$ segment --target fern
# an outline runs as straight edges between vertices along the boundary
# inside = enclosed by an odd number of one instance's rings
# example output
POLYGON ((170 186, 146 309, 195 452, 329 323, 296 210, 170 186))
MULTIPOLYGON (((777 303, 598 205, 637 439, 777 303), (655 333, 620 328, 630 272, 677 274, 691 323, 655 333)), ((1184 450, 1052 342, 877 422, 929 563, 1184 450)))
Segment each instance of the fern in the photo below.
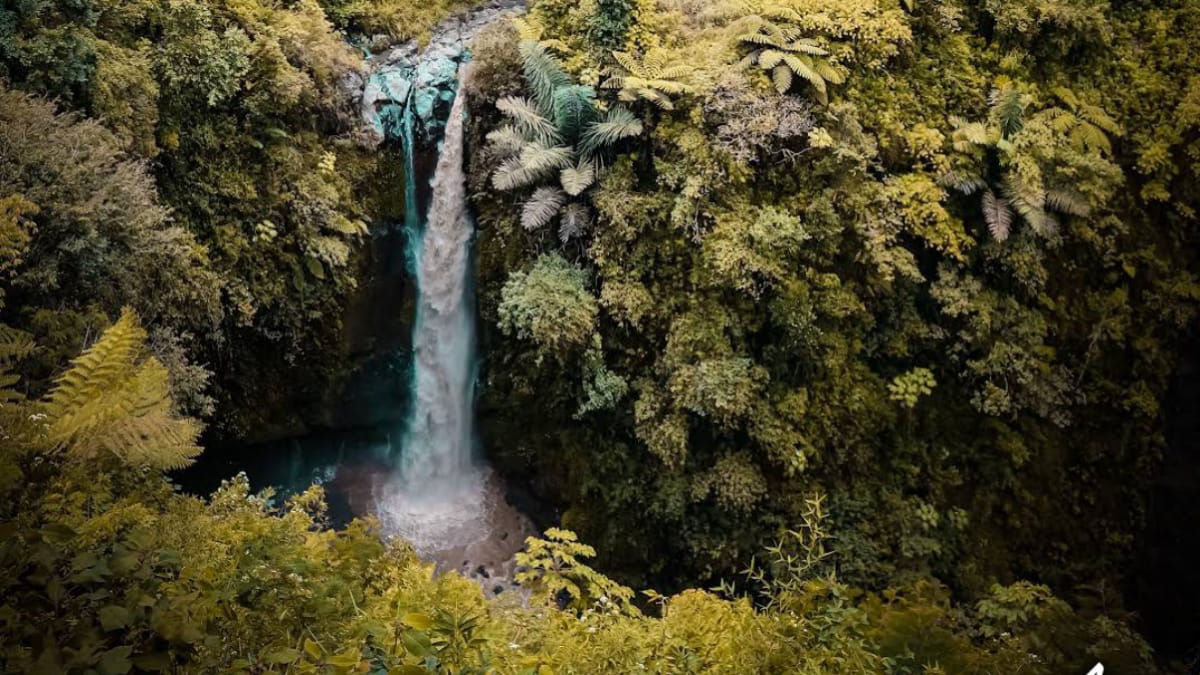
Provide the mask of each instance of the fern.
POLYGON ((488 133, 486 137, 489 143, 489 150, 497 156, 503 159, 518 154, 527 142, 525 135, 512 125, 505 125, 488 133))
POLYGON ((35 344, 29 334, 0 323, 0 405, 17 401, 22 399, 22 395, 13 388, 19 381, 20 377, 9 372, 10 367, 16 362, 31 355, 35 350, 35 344))
POLYGON ((49 441, 75 459, 93 458, 107 452, 128 463, 166 471, 187 466, 201 450, 195 443, 201 429, 195 420, 175 416, 169 390, 169 377, 165 368, 154 358, 145 356, 145 333, 133 312, 126 308, 118 321, 103 334, 98 341, 72 362, 71 368, 60 378, 42 405, 47 420, 49 441))
POLYGON ((553 113, 554 123, 561 137, 573 142, 578 139, 587 125, 594 121, 597 115, 595 104, 595 92, 591 87, 578 85, 557 88, 553 94, 553 113))
POLYGON ((581 236, 591 228, 592 220, 590 209, 585 205, 578 203, 572 203, 563 208, 559 231, 560 240, 565 244, 570 240, 581 236))
POLYGON ((614 52, 613 56, 618 65, 609 71, 604 87, 618 90, 618 99, 628 102, 646 101, 663 110, 674 110, 674 105, 670 97, 694 92, 694 87, 684 81, 695 69, 690 65, 672 63, 670 52, 658 47, 651 49, 640 59, 627 52, 614 52))
POLYGON ((529 186, 573 163, 572 149, 564 146, 549 147, 536 143, 525 145, 518 156, 505 160, 493 176, 493 185, 500 190, 510 190, 529 186))
POLYGON ((588 189, 594 182, 596 177, 596 171, 594 165, 585 162, 573 167, 564 168, 560 173, 560 182, 565 192, 571 196, 578 196, 588 189))
POLYGON ((1002 138, 1009 138, 1021 130, 1024 126, 1024 116, 1030 101, 1029 97, 1010 87, 993 89, 989 96, 989 103, 991 107, 993 117, 1001 133, 1002 138))
POLYGON ((1007 200, 997 197, 991 190, 987 190, 983 193, 982 202, 983 214, 990 233, 999 242, 1005 241, 1010 235, 1013 216, 1013 212, 1007 200))
POLYGON ((539 187, 525 203, 522 210, 521 224, 523 228, 530 231, 540 229, 553 220, 567 200, 567 195, 561 190, 551 187, 539 187))
POLYGON ((560 64, 540 42, 526 40, 520 43, 519 51, 522 58, 524 75, 534 94, 534 99, 538 107, 544 114, 553 109, 553 98, 556 89, 571 85, 570 78, 560 64))
POLYGON ((1088 216, 1091 211, 1091 206, 1084 195, 1078 191, 1071 188, 1054 188, 1046 190, 1044 201, 1046 207, 1062 213, 1082 217, 1088 216))
POLYGON ((12 328, 4 324, 0 324, 0 364, 8 364, 32 355, 35 350, 35 344, 31 336, 26 332, 12 328))
POLYGON ((841 84, 844 80, 844 74, 826 59, 829 53, 815 39, 801 36, 799 29, 793 26, 782 26, 769 19, 780 21, 795 21, 794 12, 776 12, 769 16, 756 16, 753 30, 738 37, 739 43, 750 47, 750 51, 743 60, 743 65, 755 65, 769 74, 776 89, 782 95, 792 90, 798 78, 811 86, 818 100, 823 103, 827 102, 827 84, 841 84))
POLYGON ((530 141, 550 145, 556 144, 561 139, 553 122, 541 113, 534 103, 525 98, 513 97, 505 97, 496 102, 496 106, 511 122, 514 128, 524 136, 524 141, 530 141))
POLYGON ((643 127, 642 122, 627 109, 621 106, 613 106, 607 113, 604 119, 589 126, 583 135, 580 142, 580 148, 584 157, 591 157, 603 149, 612 146, 624 139, 638 136, 642 133, 643 127))
POLYGON ((1003 182, 1003 191, 1009 204, 1034 231, 1044 235, 1053 233, 1047 225, 1045 206, 1045 192, 1039 189, 1021 184, 1010 176, 1003 182))

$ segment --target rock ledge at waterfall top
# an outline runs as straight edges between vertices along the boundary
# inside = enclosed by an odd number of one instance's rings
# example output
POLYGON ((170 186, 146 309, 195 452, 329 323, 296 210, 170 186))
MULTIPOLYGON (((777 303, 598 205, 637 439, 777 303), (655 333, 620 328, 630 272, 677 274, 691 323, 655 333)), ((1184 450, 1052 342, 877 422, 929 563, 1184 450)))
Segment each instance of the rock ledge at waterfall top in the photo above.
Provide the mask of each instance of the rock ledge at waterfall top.
POLYGON ((477 8, 443 21, 434 30, 428 44, 422 48, 415 39, 370 55, 358 70, 343 78, 341 86, 359 113, 365 143, 372 147, 378 146, 385 138, 380 112, 391 106, 403 106, 411 102, 417 117, 427 128, 438 124, 437 107, 453 97, 458 67, 465 59, 467 45, 485 27, 495 21, 524 14, 525 0, 493 0, 477 8))

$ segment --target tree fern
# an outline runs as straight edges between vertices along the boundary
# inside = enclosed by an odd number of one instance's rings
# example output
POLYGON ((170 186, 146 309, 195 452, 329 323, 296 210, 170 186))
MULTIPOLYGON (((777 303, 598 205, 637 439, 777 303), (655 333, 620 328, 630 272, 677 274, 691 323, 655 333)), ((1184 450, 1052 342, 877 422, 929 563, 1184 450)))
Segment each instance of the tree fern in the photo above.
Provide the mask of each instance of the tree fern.
POLYGON ((695 89, 684 80, 695 70, 691 65, 674 63, 669 52, 661 48, 650 48, 641 60, 629 52, 613 52, 617 65, 609 69, 607 78, 602 86, 609 89, 617 89, 620 100, 628 102, 646 101, 663 110, 671 110, 675 107, 670 97, 691 93, 695 89))
POLYGON ((798 77, 811 86, 820 102, 827 102, 827 84, 838 84, 844 81, 843 73, 827 60, 828 53, 815 39, 801 36, 799 29, 794 26, 780 25, 777 21, 794 21, 793 12, 776 12, 769 16, 756 16, 752 30, 739 36, 738 41, 751 49, 743 61, 743 65, 755 65, 769 74, 777 91, 782 94, 792 91, 798 77))
POLYGON ((196 421, 174 415, 166 369, 156 360, 145 355, 145 334, 132 310, 125 310, 118 321, 103 334, 98 341, 72 362, 71 368, 60 378, 42 405, 47 420, 49 441, 73 458, 84 459, 110 453, 128 463, 164 470, 183 468, 201 451, 195 443, 201 429, 196 421))

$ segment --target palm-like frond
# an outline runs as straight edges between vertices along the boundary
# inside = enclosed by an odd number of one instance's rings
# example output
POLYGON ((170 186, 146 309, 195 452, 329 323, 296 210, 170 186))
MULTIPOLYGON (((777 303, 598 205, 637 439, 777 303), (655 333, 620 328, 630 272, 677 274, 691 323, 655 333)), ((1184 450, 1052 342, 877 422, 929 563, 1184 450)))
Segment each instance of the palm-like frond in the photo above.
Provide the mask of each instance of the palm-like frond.
POLYGON ((596 168, 591 162, 584 162, 576 166, 564 168, 560 173, 560 182, 565 192, 572 196, 578 196, 588 189, 594 183, 596 176, 596 168))
POLYGON ((1028 96, 1010 87, 992 89, 989 95, 989 101, 992 116, 1001 133, 1003 138, 1009 138, 1021 130, 1024 126, 1024 116, 1030 101, 1028 96))
POLYGON ((503 161, 493 176, 493 185, 500 190, 511 190, 529 186, 571 164, 573 160, 573 152, 571 148, 563 146, 546 146, 539 143, 530 143, 523 147, 519 155, 503 161))
POLYGON ((510 124, 506 124, 488 133, 486 137, 489 143, 489 148, 497 157, 506 158, 517 154, 528 141, 527 136, 521 132, 514 126, 510 124))
POLYGON ((549 187, 539 187, 526 201, 522 209, 521 223, 523 228, 530 231, 542 228, 553 220, 567 200, 567 194, 557 188, 549 187))
POLYGON ((564 243, 581 236, 591 228, 592 220, 590 209, 586 205, 576 202, 572 202, 563 209, 559 230, 559 238, 564 243))
POLYGON ((554 123, 540 112, 538 107, 529 99, 518 97, 504 97, 497 101, 496 106, 524 136, 526 140, 549 145, 557 143, 560 139, 554 123))
POLYGON ((1009 237, 1013 218, 1013 211, 1007 200, 997 197, 991 190, 987 190, 983 193, 982 202, 982 207, 984 218, 990 233, 998 241, 1003 242, 1009 237))
POLYGON ((579 146, 584 157, 589 158, 605 148, 614 145, 624 139, 638 136, 642 133, 643 127, 641 120, 626 108, 622 106, 614 106, 609 109, 602 121, 595 122, 589 126, 581 138, 579 146))
POLYGON ((555 125, 561 137, 571 142, 577 140, 587 125, 594 121, 597 115, 595 103, 595 92, 591 87, 578 85, 557 88, 553 95, 553 116, 555 125))
POLYGON ((1061 187, 1046 190, 1044 200, 1045 206, 1061 213, 1083 217, 1089 216, 1091 210, 1091 205, 1083 194, 1078 191, 1068 187, 1061 187))
POLYGON ((571 80, 556 58, 548 52, 545 46, 538 42, 526 40, 520 43, 519 51, 522 58, 524 75, 533 92, 536 105, 544 116, 549 116, 553 109, 553 97, 556 89, 571 85, 571 80))
POLYGON ((1010 177, 1003 182, 1004 196, 1013 210, 1036 232, 1044 235, 1049 234, 1045 208, 1045 192, 1039 188, 1022 184, 1010 177))
POLYGON ((937 181, 939 185, 955 190, 965 195, 971 195, 985 188, 987 184, 983 177, 978 174, 970 174, 957 170, 949 170, 941 175, 937 181))

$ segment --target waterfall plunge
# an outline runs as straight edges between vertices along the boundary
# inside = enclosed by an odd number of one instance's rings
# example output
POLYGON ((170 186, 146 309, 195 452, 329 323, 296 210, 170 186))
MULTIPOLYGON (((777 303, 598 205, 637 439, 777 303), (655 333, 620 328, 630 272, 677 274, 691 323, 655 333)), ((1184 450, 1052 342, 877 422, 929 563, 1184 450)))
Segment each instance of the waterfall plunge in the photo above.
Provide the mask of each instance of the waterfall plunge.
MULTIPOLYGON (((486 508, 485 474, 474 460, 473 404, 475 376, 474 313, 469 282, 469 250, 473 227, 467 207, 465 190, 462 95, 457 95, 452 105, 432 183, 431 202, 423 230, 409 221, 409 236, 420 233, 411 250, 417 278, 418 294, 414 331, 413 407, 401 441, 400 462, 396 474, 377 495, 377 511, 386 531, 409 540, 419 552, 430 553, 468 544, 488 533, 484 524, 486 508)), ((411 136, 406 143, 410 168, 413 150, 411 136)))

